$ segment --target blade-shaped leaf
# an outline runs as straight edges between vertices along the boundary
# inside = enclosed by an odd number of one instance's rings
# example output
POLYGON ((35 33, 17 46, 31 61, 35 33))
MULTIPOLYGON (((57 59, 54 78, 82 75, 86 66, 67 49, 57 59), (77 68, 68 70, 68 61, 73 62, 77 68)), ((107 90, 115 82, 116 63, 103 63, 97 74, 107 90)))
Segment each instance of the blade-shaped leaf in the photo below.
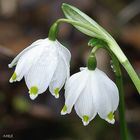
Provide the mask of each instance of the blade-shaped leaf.
POLYGON ((108 35, 109 35, 105 30, 92 19, 84 13, 75 7, 68 4, 63 3, 62 5, 62 9, 66 18, 81 22, 82 23, 83 23, 92 27, 94 31, 94 34, 92 33, 93 31, 90 31, 86 29, 76 25, 74 25, 77 29, 86 34, 93 37, 97 37, 97 36, 102 39, 105 40, 106 40, 107 36, 108 35))

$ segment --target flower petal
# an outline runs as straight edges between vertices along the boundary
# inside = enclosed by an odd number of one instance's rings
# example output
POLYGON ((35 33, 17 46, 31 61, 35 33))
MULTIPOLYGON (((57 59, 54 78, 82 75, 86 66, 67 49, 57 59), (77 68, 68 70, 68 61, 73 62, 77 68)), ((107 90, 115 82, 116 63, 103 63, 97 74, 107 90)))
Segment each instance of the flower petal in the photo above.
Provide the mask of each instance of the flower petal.
POLYGON ((40 56, 43 50, 43 47, 39 46, 37 46, 33 48, 28 51, 21 56, 18 61, 17 64, 14 74, 16 74, 16 78, 13 79, 13 77, 11 77, 10 82, 19 81, 23 78, 23 77, 28 71, 32 65, 36 63, 36 62, 40 56))
POLYGON ((80 67, 80 71, 82 71, 88 68, 84 67, 80 67))
POLYGON ((99 70, 98 69, 98 74, 99 78, 103 79, 101 80, 102 84, 107 88, 105 88, 107 93, 108 93, 112 104, 112 109, 113 113, 117 108, 119 103, 119 92, 117 87, 115 83, 103 72, 99 70))
POLYGON ((51 81, 50 86, 49 84, 49 89, 53 96, 54 95, 57 99, 59 96, 59 92, 63 86, 65 82, 67 77, 67 73, 66 66, 64 61, 60 56, 59 58, 59 62, 57 66, 56 70, 51 81))
POLYGON ((97 105, 97 109, 99 116, 103 119, 107 120, 109 113, 111 112, 113 113, 116 109, 118 106, 119 98, 118 94, 118 90, 115 84, 108 78, 106 74, 105 74, 101 71, 97 69, 95 71, 96 74, 96 78, 94 79, 93 77, 93 81, 97 81, 98 85, 97 85, 99 88, 99 93, 95 95, 97 96, 95 97, 97 102, 96 105, 97 105))
POLYGON ((62 54, 65 59, 67 63, 69 63, 71 58, 71 54, 69 50, 60 43, 57 41, 57 42, 59 45, 59 52, 62 53, 62 54))
POLYGON ((91 79, 91 74, 89 73, 88 79, 85 89, 83 90, 75 104, 75 108, 76 112, 80 118, 81 118, 84 125, 88 125, 88 124, 96 115, 97 114, 96 107, 94 103, 94 99, 91 91, 91 86, 93 86, 90 79, 91 79))
POLYGON ((31 49, 35 47, 40 44, 43 39, 40 39, 36 41, 22 51, 18 54, 8 66, 10 67, 8 68, 11 68, 16 65, 21 56, 22 56, 31 49))
POLYGON ((32 66, 29 72, 25 76, 25 81, 27 85, 29 90, 30 90, 31 87, 36 86, 38 89, 38 94, 42 93, 47 89, 49 84, 50 84, 52 77, 56 69, 56 68, 58 61, 58 57, 57 48, 56 46, 52 44, 53 45, 48 46, 44 46, 44 48, 43 52, 37 62, 33 65, 32 66))
POLYGON ((70 65, 71 54, 69 50, 57 41, 57 42, 59 45, 58 44, 59 54, 60 56, 63 60, 66 66, 67 74, 67 78, 68 80, 70 73, 70 69, 69 71, 70 67, 69 69, 70 65))
POLYGON ((87 80, 88 75, 86 71, 83 71, 79 72, 71 76, 67 82, 65 88, 65 105, 67 109, 64 113, 64 111, 62 108, 61 114, 63 115, 67 113, 70 113, 73 106, 77 100, 79 96, 85 87, 87 80))

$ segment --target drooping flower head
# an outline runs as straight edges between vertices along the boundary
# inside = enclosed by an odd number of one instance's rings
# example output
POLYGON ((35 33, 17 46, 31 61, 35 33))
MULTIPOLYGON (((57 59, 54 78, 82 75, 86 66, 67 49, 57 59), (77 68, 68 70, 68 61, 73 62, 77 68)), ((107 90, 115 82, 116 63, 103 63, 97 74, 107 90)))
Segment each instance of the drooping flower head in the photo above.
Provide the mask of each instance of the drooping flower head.
POLYGON ((61 112, 62 115, 64 115, 71 112, 71 111, 74 105, 75 110, 78 115, 82 120, 83 124, 86 125, 95 117, 97 113, 100 117, 108 122, 113 124, 115 121, 113 112, 118 108, 119 98, 118 89, 112 80, 109 79, 106 74, 97 68, 94 70, 90 70, 87 68, 82 68, 82 71, 79 72, 71 76, 67 82, 65 88, 65 104, 61 112))
POLYGON ((48 39, 41 39, 36 41, 29 46, 16 56, 14 60, 9 64, 10 69, 11 68, 16 65, 16 67, 15 71, 10 80, 11 84, 13 82, 20 81, 24 76, 26 84, 29 90, 30 97, 31 99, 35 99, 38 95, 46 91, 49 85, 49 89, 50 91, 57 99, 59 96, 59 92, 60 90, 63 86, 66 80, 69 76, 69 66, 71 55, 69 51, 62 45, 56 40, 57 41, 52 41, 47 38, 48 39))

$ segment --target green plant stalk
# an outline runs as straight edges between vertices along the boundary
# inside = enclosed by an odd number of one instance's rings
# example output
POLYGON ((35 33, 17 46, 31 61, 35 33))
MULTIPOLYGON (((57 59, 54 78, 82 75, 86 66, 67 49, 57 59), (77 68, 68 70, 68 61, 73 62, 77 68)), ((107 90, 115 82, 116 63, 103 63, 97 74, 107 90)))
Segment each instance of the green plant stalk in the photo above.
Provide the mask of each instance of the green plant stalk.
POLYGON ((97 66, 97 63, 95 54, 98 49, 102 47, 100 45, 96 45, 92 50, 89 55, 87 63, 87 66, 89 70, 95 70, 97 66))
POLYGON ((124 93, 123 84, 123 80, 122 76, 119 62, 115 56, 111 56, 112 58, 113 64, 115 68, 116 86, 117 85, 119 92, 119 96, 120 100, 119 105, 119 113, 120 127, 121 139, 124 140, 128 140, 128 134, 127 125, 125 117, 125 108, 124 93))
POLYGON ((140 80, 132 66, 128 60, 127 60, 122 64, 127 72, 131 78, 133 82, 135 85, 135 86, 139 92, 140 95, 140 80))
POLYGON ((49 31, 48 37, 50 39, 48 40, 55 41, 58 34, 58 24, 55 22, 51 27, 49 31))
POLYGON ((96 46, 92 49, 91 53, 95 55, 96 51, 100 48, 102 48, 106 49, 110 56, 111 56, 113 63, 113 67, 115 74, 116 80, 116 84, 118 88, 119 92, 119 100, 120 98, 119 107, 119 115, 120 125, 120 129, 121 139, 124 140, 128 140, 129 135, 128 132, 127 125, 125 117, 125 108, 124 95, 123 82, 121 70, 119 62, 115 55, 106 47, 100 46, 96 46))
POLYGON ((119 61, 123 66, 127 72, 134 84, 136 88, 140 95, 140 80, 134 69, 127 58, 122 51, 118 49, 118 51, 117 48, 119 48, 119 47, 115 40, 114 39, 110 39, 112 40, 110 44, 109 42, 108 44, 110 47, 109 48, 112 52, 117 58, 119 61))
POLYGON ((118 77, 120 76, 116 76, 116 84, 119 90, 120 103, 119 104, 119 113, 120 125, 121 139, 124 140, 128 140, 128 133, 126 121, 125 116, 125 105, 124 98, 123 83, 122 76, 118 77))

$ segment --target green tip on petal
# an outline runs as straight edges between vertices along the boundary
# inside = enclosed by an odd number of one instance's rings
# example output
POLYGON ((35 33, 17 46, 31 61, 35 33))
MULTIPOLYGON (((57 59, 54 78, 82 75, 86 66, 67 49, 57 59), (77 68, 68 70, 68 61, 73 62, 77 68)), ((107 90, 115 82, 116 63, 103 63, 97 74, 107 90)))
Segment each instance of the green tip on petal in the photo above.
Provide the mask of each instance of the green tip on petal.
POLYGON ((31 87, 29 93, 35 95, 38 93, 38 88, 36 86, 32 86, 34 87, 31 87))
POLYGON ((61 112, 61 115, 65 115, 67 112, 67 107, 68 106, 64 105, 61 112))
POLYGON ((113 112, 110 112, 107 117, 111 122, 114 118, 114 116, 113 112))
POLYGON ((89 121, 89 116, 85 115, 83 117, 83 122, 84 126, 88 125, 89 121))
POLYGON ((89 117, 86 115, 83 116, 83 121, 86 122, 88 122, 89 121, 89 117))
POLYGON ((10 79, 11 84, 14 80, 15 82, 17 78, 17 75, 15 71, 10 79))
POLYGON ((64 112, 68 111, 67 110, 67 106, 65 104, 62 110, 64 112))
POLYGON ((60 89, 59 88, 55 88, 54 91, 55 97, 58 98, 59 96, 59 91, 60 89))
POLYGON ((13 81, 16 80, 17 76, 16 72, 14 72, 11 78, 12 78, 13 81))

